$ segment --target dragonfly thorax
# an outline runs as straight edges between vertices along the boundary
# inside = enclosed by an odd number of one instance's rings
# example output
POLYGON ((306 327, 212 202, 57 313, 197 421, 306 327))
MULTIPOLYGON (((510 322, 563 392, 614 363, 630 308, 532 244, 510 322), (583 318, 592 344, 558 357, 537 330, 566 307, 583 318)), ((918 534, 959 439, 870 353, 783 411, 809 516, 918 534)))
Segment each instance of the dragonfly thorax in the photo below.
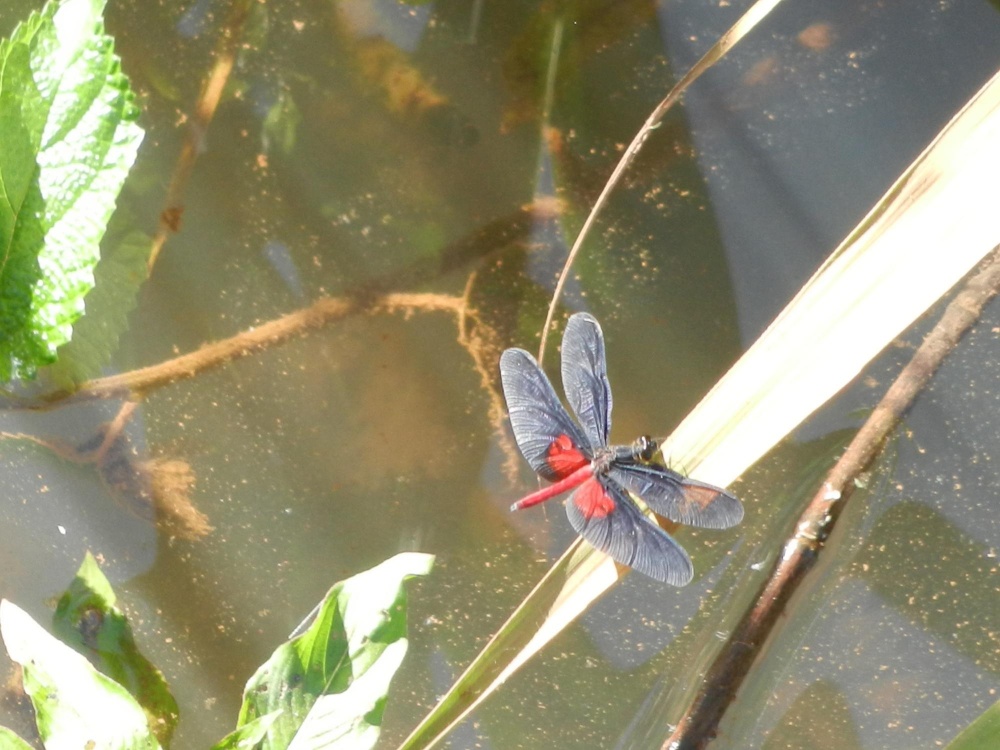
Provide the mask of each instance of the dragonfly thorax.
POLYGON ((596 473, 606 473, 613 463, 625 464, 644 463, 650 462, 658 449, 658 442, 650 436, 646 435, 640 437, 630 445, 605 446, 595 450, 591 463, 592 470, 596 473))
POLYGON ((605 446, 596 450, 590 464, 592 469, 595 474, 606 474, 615 461, 620 461, 622 457, 620 454, 620 446, 605 446))
POLYGON ((650 436, 646 435, 639 438, 630 445, 605 446, 595 451, 592 462, 595 472, 606 471, 612 462, 616 462, 624 464, 643 463, 651 462, 658 449, 658 442, 650 436))

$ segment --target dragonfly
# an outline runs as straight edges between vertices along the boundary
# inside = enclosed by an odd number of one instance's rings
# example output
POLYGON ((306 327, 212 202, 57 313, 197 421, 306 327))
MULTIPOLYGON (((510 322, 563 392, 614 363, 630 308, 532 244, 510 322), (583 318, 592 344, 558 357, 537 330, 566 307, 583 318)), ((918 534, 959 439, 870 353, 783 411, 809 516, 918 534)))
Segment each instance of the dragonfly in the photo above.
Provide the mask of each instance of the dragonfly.
POLYGON ((633 495, 655 513, 677 523, 711 529, 728 529, 743 519, 743 505, 737 497, 722 488, 687 477, 652 460, 659 447, 655 439, 644 435, 629 445, 608 445, 611 426, 612 396, 607 374, 604 336, 598 321, 588 313, 576 313, 570 317, 563 336, 561 371, 565 396, 578 421, 573 420, 559 399, 547 376, 531 353, 519 348, 505 349, 500 360, 501 381, 513 434, 521 453, 536 473, 551 483, 511 505, 512 512, 531 507, 574 489, 564 504, 571 525, 587 542, 619 563, 659 581, 676 586, 685 586, 693 577, 693 565, 685 550, 664 530, 641 510, 633 495))

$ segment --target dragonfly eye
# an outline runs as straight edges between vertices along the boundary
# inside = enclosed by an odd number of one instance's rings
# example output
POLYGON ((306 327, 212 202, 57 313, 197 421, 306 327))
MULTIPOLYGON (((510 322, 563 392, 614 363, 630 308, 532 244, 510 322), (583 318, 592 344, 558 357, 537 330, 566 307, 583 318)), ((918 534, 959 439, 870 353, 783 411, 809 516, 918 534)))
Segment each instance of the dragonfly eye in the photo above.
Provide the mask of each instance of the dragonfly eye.
POLYGON ((652 460, 658 448, 658 442, 649 435, 645 435, 638 438, 633 445, 633 455, 639 459, 647 462, 652 460))

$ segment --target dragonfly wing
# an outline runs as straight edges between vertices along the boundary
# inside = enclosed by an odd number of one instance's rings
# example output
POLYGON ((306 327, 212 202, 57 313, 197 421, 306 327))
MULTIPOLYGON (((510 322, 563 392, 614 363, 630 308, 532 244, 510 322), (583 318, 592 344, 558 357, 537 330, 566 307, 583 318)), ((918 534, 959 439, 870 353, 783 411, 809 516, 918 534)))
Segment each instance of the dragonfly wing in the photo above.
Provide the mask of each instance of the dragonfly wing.
POLYGON ((512 348, 503 352, 500 361, 501 380, 514 437, 522 454, 536 472, 550 481, 562 479, 589 462, 590 456, 582 447, 587 445, 586 438, 560 402, 549 380, 532 355, 522 349, 512 348))
POLYGON ((693 566, 687 554, 679 544, 639 510, 622 489, 609 482, 602 482, 596 477, 584 482, 566 501, 567 514, 574 529, 594 547, 610 556, 616 561, 656 580, 676 586, 685 586, 693 577, 693 566))
POLYGON ((742 520, 744 513, 743 505, 737 498, 722 488, 688 478, 666 468, 636 463, 632 464, 613 466, 609 472, 610 478, 641 498, 654 512, 677 523, 704 528, 723 529, 736 525, 742 520))
POLYGON ((598 321, 588 313, 577 313, 570 317, 564 334, 561 353, 562 361, 562 380, 567 399, 587 435, 593 450, 608 444, 611 423, 612 397, 607 375, 604 337, 598 321))

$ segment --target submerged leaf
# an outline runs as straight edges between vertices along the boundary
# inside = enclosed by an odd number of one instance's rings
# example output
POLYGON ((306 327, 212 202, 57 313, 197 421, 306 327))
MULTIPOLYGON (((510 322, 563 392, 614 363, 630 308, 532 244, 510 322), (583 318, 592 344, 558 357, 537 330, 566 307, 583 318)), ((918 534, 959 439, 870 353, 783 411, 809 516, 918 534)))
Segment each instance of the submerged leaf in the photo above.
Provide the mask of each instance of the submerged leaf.
POLYGON ((11 38, 0 43, 0 170, 0 188, 5 199, 0 202, 0 380, 32 375, 37 367, 55 360, 56 348, 70 338, 73 323, 84 311, 84 297, 93 286, 100 241, 142 137, 132 93, 101 22, 104 0, 67 0, 62 4, 51 2, 16 28, 11 38))
POLYGON ((406 651, 406 595, 401 583, 408 577, 430 573, 433 556, 404 552, 374 568, 335 585, 317 608, 315 618, 301 634, 284 643, 247 683, 239 720, 240 728, 271 712, 281 711, 261 748, 341 747, 356 750, 373 746, 379 735, 385 698, 390 682, 406 651))
POLYGON ((808 748, 812 750, 863 750, 864 746, 860 739, 855 720, 852 715, 851 707, 842 687, 832 680, 819 678, 800 693, 762 744, 760 750, 780 750, 790 748, 808 748))

